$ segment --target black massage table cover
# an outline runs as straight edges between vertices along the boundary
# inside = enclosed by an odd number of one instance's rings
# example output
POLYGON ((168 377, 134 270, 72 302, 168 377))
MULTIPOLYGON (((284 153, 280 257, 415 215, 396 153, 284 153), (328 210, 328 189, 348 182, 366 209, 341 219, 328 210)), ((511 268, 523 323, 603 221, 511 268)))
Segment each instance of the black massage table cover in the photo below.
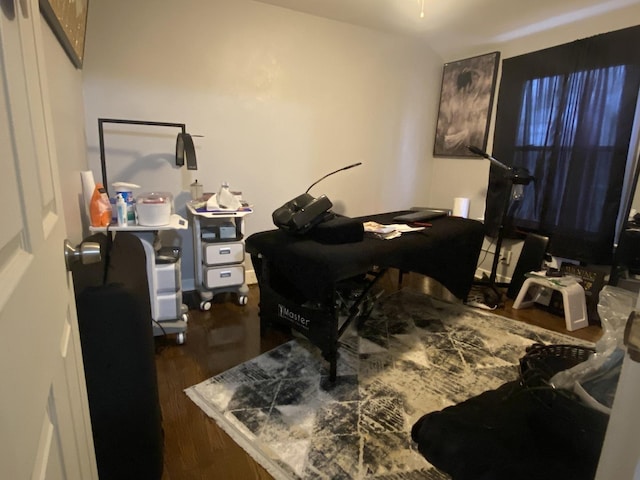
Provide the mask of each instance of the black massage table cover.
MULTIPOLYGON (((391 240, 383 240, 366 236, 361 241, 338 244, 321 243, 310 236, 294 236, 282 230, 272 230, 253 234, 246 239, 246 250, 252 255, 260 254, 269 260, 270 267, 297 288, 307 299, 324 299, 335 282, 362 274, 374 265, 384 268, 393 267, 403 271, 420 273, 438 280, 458 298, 465 299, 472 283, 484 234, 483 224, 477 221, 455 217, 444 217, 433 220, 431 227, 421 232, 406 233, 391 240)), ((361 223, 369 220, 384 224, 393 223, 393 218, 405 212, 392 212, 352 219, 361 223)))

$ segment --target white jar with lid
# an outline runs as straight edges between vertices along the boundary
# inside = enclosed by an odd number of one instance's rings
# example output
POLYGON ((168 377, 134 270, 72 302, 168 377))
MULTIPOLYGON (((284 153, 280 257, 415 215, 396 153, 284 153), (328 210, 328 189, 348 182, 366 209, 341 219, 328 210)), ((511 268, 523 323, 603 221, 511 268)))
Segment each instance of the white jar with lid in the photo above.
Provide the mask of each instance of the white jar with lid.
POLYGON ((172 195, 167 192, 152 192, 139 195, 136 199, 136 208, 138 224, 142 226, 161 226, 169 224, 172 211, 172 195))

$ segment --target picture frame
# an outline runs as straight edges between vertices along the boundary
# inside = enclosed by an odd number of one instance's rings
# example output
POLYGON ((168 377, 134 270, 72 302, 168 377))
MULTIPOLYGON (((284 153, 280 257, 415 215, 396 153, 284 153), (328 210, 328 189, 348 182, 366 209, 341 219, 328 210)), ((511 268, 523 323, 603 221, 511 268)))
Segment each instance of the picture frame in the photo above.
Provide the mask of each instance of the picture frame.
POLYGON ((45 19, 53 31, 58 40, 76 68, 82 68, 84 53, 88 5, 89 0, 39 0, 39 7, 45 19))
POLYGON ((486 151, 489 129, 490 118, 492 110, 500 56, 500 52, 492 52, 462 60, 446 63, 443 68, 442 83, 434 146, 434 156, 454 157, 478 157, 467 149, 467 145, 472 145, 486 151))

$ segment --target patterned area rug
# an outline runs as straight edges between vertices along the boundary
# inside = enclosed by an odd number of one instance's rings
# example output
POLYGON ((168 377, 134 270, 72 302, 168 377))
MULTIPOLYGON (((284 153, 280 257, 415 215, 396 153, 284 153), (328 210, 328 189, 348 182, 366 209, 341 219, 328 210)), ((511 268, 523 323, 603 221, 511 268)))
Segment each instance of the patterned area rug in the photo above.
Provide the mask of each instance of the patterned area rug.
POLYGON ((318 350, 302 338, 293 340, 273 350, 186 390, 187 395, 221 426, 236 442, 277 479, 446 479, 450 477, 431 466, 418 452, 410 437, 411 426, 424 414, 455 404, 517 378, 519 361, 528 346, 535 342, 585 344, 573 338, 460 305, 445 303, 418 293, 401 291, 382 298, 375 307, 369 319, 358 328, 351 324, 341 339, 337 381, 331 390, 324 390, 329 365, 322 360, 318 350))

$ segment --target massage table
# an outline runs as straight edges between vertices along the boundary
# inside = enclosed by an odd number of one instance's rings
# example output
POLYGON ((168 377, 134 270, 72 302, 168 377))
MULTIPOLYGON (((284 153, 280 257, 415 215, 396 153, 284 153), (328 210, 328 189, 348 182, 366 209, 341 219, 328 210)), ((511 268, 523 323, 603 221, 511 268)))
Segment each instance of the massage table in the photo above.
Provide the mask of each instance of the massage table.
MULTIPOLYGON (((271 230, 252 234, 246 239, 245 246, 252 259, 260 291, 259 311, 262 332, 272 324, 285 324, 305 336, 314 345, 319 348, 329 364, 329 382, 336 380, 338 340, 346 328, 355 318, 366 319, 373 305, 375 295, 373 288, 388 268, 395 268, 402 272, 415 272, 429 277, 439 282, 458 298, 464 301, 471 288, 484 236, 483 223, 458 217, 447 216, 431 220, 431 226, 422 231, 405 233, 395 239, 385 240, 365 234, 360 240, 341 243, 340 239, 322 238, 309 234, 297 236, 280 229, 271 230)), ((392 218, 410 211, 399 211, 344 220, 360 224, 369 221, 385 224, 397 223, 392 218)))

